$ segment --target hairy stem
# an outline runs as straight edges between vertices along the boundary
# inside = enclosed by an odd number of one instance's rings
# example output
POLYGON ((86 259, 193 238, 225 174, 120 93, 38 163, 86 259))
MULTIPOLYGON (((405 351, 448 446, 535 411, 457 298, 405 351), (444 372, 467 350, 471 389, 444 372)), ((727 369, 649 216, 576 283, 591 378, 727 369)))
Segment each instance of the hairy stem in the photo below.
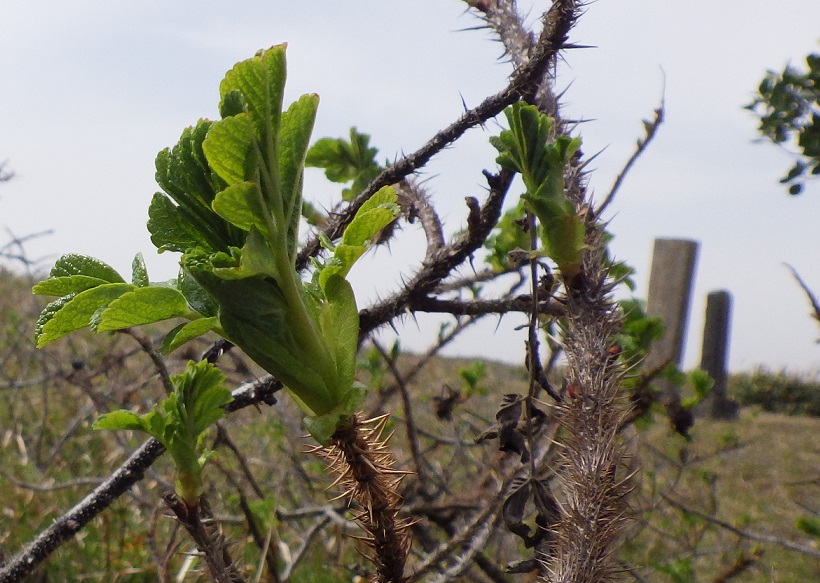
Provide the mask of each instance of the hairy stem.
POLYGON ((410 548, 410 520, 399 516, 403 500, 396 491, 406 472, 394 470, 394 457, 386 448, 386 442, 381 436, 388 418, 384 416, 363 422, 358 416, 353 416, 346 425, 336 431, 328 447, 315 447, 311 450, 327 461, 329 469, 339 475, 335 483, 345 488, 342 496, 347 498, 357 506, 358 513, 355 518, 367 534, 361 539, 373 550, 369 558, 377 568, 373 583, 405 583, 404 567, 410 548))

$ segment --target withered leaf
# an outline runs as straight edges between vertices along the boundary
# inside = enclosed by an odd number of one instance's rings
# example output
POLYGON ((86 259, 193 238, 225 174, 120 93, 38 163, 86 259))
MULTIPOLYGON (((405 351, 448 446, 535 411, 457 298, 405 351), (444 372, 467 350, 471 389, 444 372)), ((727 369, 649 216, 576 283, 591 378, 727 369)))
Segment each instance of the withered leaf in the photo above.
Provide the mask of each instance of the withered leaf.
POLYGON ((524 523, 524 514, 529 497, 530 491, 529 481, 525 478, 518 478, 513 484, 514 489, 504 502, 502 509, 502 517, 506 526, 510 532, 522 538, 527 546, 530 539, 530 527, 524 523))

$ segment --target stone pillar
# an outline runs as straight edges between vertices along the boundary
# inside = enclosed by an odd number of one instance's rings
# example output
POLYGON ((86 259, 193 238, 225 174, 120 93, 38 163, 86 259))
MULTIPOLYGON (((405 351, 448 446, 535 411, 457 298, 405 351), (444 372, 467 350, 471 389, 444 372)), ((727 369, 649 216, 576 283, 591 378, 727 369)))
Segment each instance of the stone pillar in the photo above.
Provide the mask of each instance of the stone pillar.
MULTIPOLYGON (((665 329, 663 337, 656 341, 646 359, 645 370, 650 370, 665 363, 681 364, 690 303, 691 291, 698 250, 698 243, 690 240, 668 239, 655 239, 647 300, 647 314, 662 319, 665 329)), ((671 384, 661 381, 657 384, 665 394, 673 393, 677 397, 677 391, 671 384)))
POLYGON ((738 413, 738 405, 727 397, 727 365, 731 319, 731 296, 728 291, 722 290, 708 293, 707 300, 702 349, 702 354, 700 367, 711 375, 715 382, 712 393, 705 401, 699 409, 714 418, 723 419, 731 419, 736 417, 738 413))

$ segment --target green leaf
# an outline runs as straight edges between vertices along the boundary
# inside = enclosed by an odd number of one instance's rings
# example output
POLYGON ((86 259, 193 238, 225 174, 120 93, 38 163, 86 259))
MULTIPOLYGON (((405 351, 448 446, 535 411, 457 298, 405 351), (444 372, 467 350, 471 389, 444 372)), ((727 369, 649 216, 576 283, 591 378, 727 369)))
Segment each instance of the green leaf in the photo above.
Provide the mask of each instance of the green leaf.
POLYGON ((797 519, 796 525, 798 529, 816 538, 820 538, 820 517, 801 517, 797 519))
POLYGON ((229 185, 255 178, 248 170, 254 166, 248 158, 255 157, 254 144, 257 138, 251 118, 245 114, 240 114, 214 123, 208 133, 203 145, 203 151, 212 170, 229 185))
POLYGON ((43 311, 35 328, 36 346, 40 348, 66 335, 90 325, 93 317, 98 311, 120 296, 135 289, 133 285, 122 283, 112 283, 102 285, 89 289, 71 297, 64 302, 60 301, 53 303, 43 311))
POLYGON ((304 418, 305 428, 316 441, 323 445, 328 445, 333 435, 336 431, 342 421, 345 417, 336 412, 332 412, 327 414, 309 417, 304 418))
POLYGON ((162 354, 169 354, 186 343, 198 337, 219 327, 219 320, 215 317, 208 317, 195 320, 180 325, 175 328, 165 336, 161 349, 162 354))
POLYGON ((263 203, 257 182, 247 181, 233 184, 218 194, 213 203, 213 209, 226 220, 245 231, 249 231, 253 225, 264 232, 268 231, 265 217, 268 212, 263 203))
POLYGON ((491 139, 491 143, 500 151, 497 161, 502 167, 521 173, 527 192, 522 197, 528 210, 537 217, 541 226, 541 237, 547 254, 558 266, 565 280, 571 281, 580 272, 586 225, 583 218, 579 216, 564 192, 564 173, 572 158, 580 147, 580 139, 562 136, 550 142, 551 119, 540 113, 536 107, 518 101, 504 111, 511 129, 502 131, 498 138, 491 139))
POLYGON ((565 279, 571 279, 580 272, 586 229, 584 219, 573 213, 550 217, 543 217, 542 224, 542 236, 547 254, 557 265, 565 279))
POLYGON ((151 234, 151 240, 160 253, 165 251, 184 252, 188 249, 195 247, 212 248, 211 243, 208 238, 203 235, 201 231, 183 208, 177 206, 166 196, 157 192, 152 199, 149 208, 148 230, 151 234))
POLYGON ((398 205, 394 204, 383 204, 382 206, 367 210, 361 209, 345 231, 342 240, 342 244, 354 246, 364 246, 378 233, 385 227, 396 219, 400 211, 398 205))
POLYGON ((308 409, 314 412, 325 412, 333 408, 337 401, 332 391, 335 373, 326 356, 313 352, 304 340, 297 324, 293 323, 294 311, 286 300, 281 289, 275 281, 269 278, 255 277, 232 280, 223 279, 205 268, 192 265, 186 266, 202 285, 220 305, 219 320, 227 339, 242 348, 249 357, 301 396, 308 409))
POLYGON ((290 255, 294 255, 299 218, 301 214, 302 188, 302 179, 305 158, 320 98, 314 94, 300 96, 282 115, 278 135, 278 150, 279 196, 281 197, 285 224, 288 225, 288 241, 294 244, 288 251, 290 255))
POLYGON ((137 430, 147 432, 149 427, 142 415, 126 410, 117 410, 100 416, 93 424, 93 429, 98 430, 137 430))
POLYGON ((491 252, 486 260, 492 269, 497 272, 502 272, 515 267, 510 258, 510 253, 515 250, 529 248, 530 243, 528 234, 523 230, 519 221, 522 217, 524 212, 522 204, 504 213, 494 229, 492 234, 487 240, 483 246, 491 252))
POLYGON ((177 288, 185 297, 189 306, 197 312, 207 317, 216 316, 218 312, 218 305, 206 290, 187 272, 184 269, 180 271, 177 281, 177 288))
POLYGON ((343 200, 351 200, 359 195, 370 182, 382 171, 382 167, 376 162, 377 149, 369 147, 370 136, 366 134, 359 134, 354 126, 350 131, 350 142, 343 139, 321 138, 308 150, 305 166, 324 168, 327 179, 339 183, 346 183, 352 181, 350 188, 344 189, 342 193, 343 200))
POLYGON ((286 44, 281 44, 260 52, 254 57, 236 64, 226 75, 220 85, 220 94, 222 101, 219 109, 224 111, 228 102, 237 100, 236 92, 241 93, 242 102, 256 125, 256 135, 262 136, 266 126, 279 127, 286 76, 286 44))
POLYGON ((144 287, 150 285, 150 283, 143 255, 139 252, 135 257, 132 263, 132 283, 138 287, 144 287))
MULTIPOLYGON (((158 154, 156 162, 157 171, 156 176, 158 183, 168 195, 178 206, 173 220, 181 223, 193 230, 195 238, 206 242, 200 246, 213 249, 220 249, 233 245, 241 245, 241 232, 230 225, 213 212, 211 204, 217 191, 224 189, 224 184, 209 166, 203 148, 204 140, 209 133, 214 122, 206 120, 200 120, 197 125, 184 130, 177 144, 171 149, 165 149, 158 154)), ((187 227, 180 237, 190 238, 191 234, 187 227)), ((185 248, 179 250, 184 252, 185 248)))
POLYGON ((388 186, 381 189, 361 207, 343 234, 341 243, 334 248, 334 257, 320 270, 318 281, 320 287, 324 289, 327 281, 332 276, 337 274, 345 277, 353 265, 365 252, 369 246, 372 239, 384 228, 396 219, 401 211, 396 203, 397 197, 394 189, 388 186))
POLYGON ((38 283, 32 288, 32 292, 37 295, 58 296, 65 296, 70 294, 74 294, 102 285, 109 283, 105 280, 98 278, 85 275, 72 275, 74 276, 57 277, 53 277, 38 283))
POLYGON ((714 386, 715 382, 714 380, 707 371, 700 369, 695 369, 689 372, 689 380, 693 387, 699 402, 700 401, 707 396, 714 386))
POLYGON ((143 416, 130 411, 120 410, 101 416, 94 425, 94 429, 131 429, 144 431, 162 443, 173 457, 177 470, 176 489, 179 496, 190 505, 197 504, 203 489, 201 475, 204 461, 209 457, 201 448, 202 433, 225 414, 224 406, 232 400, 231 392, 223 386, 225 377, 215 366, 207 362, 195 363, 189 360, 184 373, 170 377, 174 392, 143 416))
POLYGON ((188 306, 183 294, 174 288, 167 287, 149 286, 135 289, 121 295, 100 312, 95 319, 95 328, 97 332, 112 331, 166 320, 175 317, 179 317, 188 314, 188 306))
POLYGON ((326 282, 324 290, 328 303, 322 310, 320 314, 320 324, 322 332, 333 352, 336 363, 338 377, 337 381, 340 387, 346 387, 352 384, 355 371, 356 354, 358 346, 359 324, 359 318, 354 294, 349 282, 339 275, 334 275, 326 282))
POLYGON ((51 271, 49 277, 54 278, 81 275, 100 279, 109 283, 124 283, 125 281, 119 273, 107 264, 97 259, 88 256, 77 254, 67 254, 58 259, 51 271))

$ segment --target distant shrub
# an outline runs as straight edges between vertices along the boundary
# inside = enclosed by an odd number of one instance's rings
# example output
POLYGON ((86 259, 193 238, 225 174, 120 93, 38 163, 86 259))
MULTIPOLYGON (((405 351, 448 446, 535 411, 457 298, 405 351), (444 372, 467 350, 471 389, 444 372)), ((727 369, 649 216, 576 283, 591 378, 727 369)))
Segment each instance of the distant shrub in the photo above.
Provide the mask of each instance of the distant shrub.
POLYGON ((778 412, 793 415, 799 415, 820 416, 820 381, 808 379, 797 374, 781 371, 774 373, 764 369, 760 369, 751 374, 747 373, 732 375, 729 380, 729 392, 743 406, 759 405, 766 411, 778 412))

